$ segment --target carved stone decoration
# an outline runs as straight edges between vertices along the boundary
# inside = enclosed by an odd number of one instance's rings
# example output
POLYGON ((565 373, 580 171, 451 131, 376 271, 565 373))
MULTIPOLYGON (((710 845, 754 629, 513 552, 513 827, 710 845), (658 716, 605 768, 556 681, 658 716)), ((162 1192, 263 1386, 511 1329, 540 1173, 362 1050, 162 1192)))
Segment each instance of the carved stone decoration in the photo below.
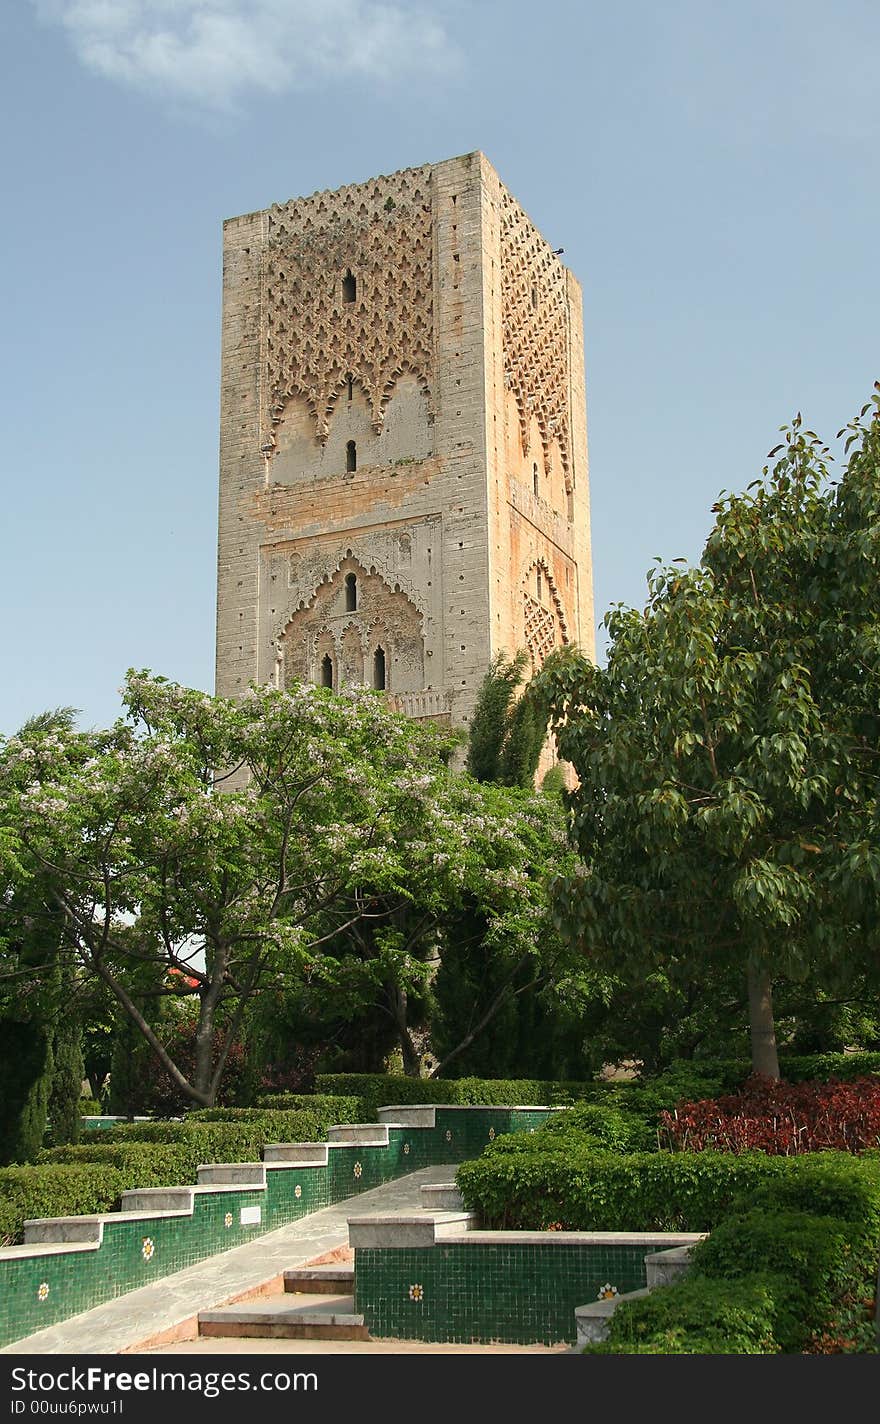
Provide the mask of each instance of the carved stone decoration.
POLYGON ((523 615, 523 638, 530 657, 532 675, 539 671, 550 652, 570 641, 563 607, 554 581, 543 560, 537 560, 528 570, 522 585, 523 615), (541 594, 537 596, 539 573, 541 594))
POLYGON ((326 440, 334 403, 353 377, 369 398, 373 428, 379 433, 398 377, 406 370, 418 379, 433 415, 432 391, 434 368, 433 243, 430 167, 425 166, 275 206, 268 210, 268 239, 263 258, 262 287, 266 321, 265 356, 269 395, 263 442, 267 455, 274 449, 274 432, 291 395, 306 399, 319 441, 326 440))
POLYGON ((516 399, 523 452, 529 454, 531 418, 536 418, 542 444, 545 473, 550 471, 550 448, 554 439, 558 442, 567 493, 572 491, 570 428, 568 409, 570 369, 568 312, 565 270, 515 199, 503 190, 501 216, 502 344, 505 379, 516 399))
POLYGON ((318 585, 308 603, 290 616, 279 640, 281 679, 286 687, 295 679, 323 683, 322 666, 325 657, 330 656, 333 687, 357 683, 373 684, 376 651, 380 648, 384 654, 385 689, 399 694, 424 687, 424 644, 422 615, 397 584, 393 589, 378 574, 369 572, 355 559, 347 558, 318 585), (352 585, 346 580, 354 575, 355 609, 350 607, 352 585))

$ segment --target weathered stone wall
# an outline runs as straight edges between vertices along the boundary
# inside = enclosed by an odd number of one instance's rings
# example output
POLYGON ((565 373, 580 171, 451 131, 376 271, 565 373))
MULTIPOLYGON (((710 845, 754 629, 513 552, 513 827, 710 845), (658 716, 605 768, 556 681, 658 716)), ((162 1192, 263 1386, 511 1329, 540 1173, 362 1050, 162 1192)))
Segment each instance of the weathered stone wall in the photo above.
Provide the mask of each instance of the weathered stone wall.
POLYGON ((552 647, 576 640, 592 653, 593 636, 580 289, 480 153, 291 201, 224 224, 224 294, 217 662, 217 693, 239 696, 251 681, 322 680, 329 656, 335 680, 377 681, 376 649, 385 659, 385 686, 398 704, 415 714, 466 723, 481 679, 494 652, 528 646, 534 668, 552 647), (357 579, 358 607, 346 608, 345 575, 357 579))

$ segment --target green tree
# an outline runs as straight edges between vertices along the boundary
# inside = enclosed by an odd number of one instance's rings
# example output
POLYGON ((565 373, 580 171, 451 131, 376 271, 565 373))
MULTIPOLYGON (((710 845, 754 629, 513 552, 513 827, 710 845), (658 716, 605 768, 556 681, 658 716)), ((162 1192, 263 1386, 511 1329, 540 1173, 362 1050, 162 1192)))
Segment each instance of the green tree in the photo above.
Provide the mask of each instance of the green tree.
POLYGON ((528 788, 532 787, 546 736, 546 717, 541 716, 541 709, 528 694, 528 689, 517 697, 528 663, 528 654, 522 649, 512 658, 502 652, 494 658, 480 686, 469 730, 466 770, 476 781, 528 788))
MULTIPOLYGON (((75 1137, 79 1115, 61 1107, 65 1066, 69 1066, 68 1043, 65 1015, 69 1010, 70 985, 62 967, 64 924, 62 915, 52 900, 45 876, 24 874, 17 855, 18 841, 10 824, 0 835, 0 1040, 3 1092, 0 1098, 0 1162, 33 1160, 42 1147, 49 1111, 62 1114, 75 1137)), ((32 716, 21 728, 18 738, 23 743, 72 734, 77 709, 61 707, 32 716)), ((81 1066, 75 1089, 78 1100, 82 1075, 81 1066)))
MULTIPOLYGON (((381 695, 356 687, 338 694, 302 683, 287 691, 252 688, 239 703, 208 696, 141 673, 130 673, 124 695, 129 717, 103 733, 40 733, 10 739, 0 751, 0 807, 16 841, 9 854, 22 893, 40 881, 48 920, 61 919, 84 981, 100 980, 184 1096, 197 1103, 215 1102, 230 1048, 240 1037, 248 1006, 266 986, 291 985, 305 1005, 332 1000, 339 1018, 352 1022, 379 1001, 406 1044, 407 1001, 425 991, 429 949, 446 906, 475 893, 514 963, 537 954, 548 895, 531 870, 549 811, 512 789, 481 788, 448 766, 455 737, 389 711, 381 695), (159 1014, 145 1004, 189 996, 197 1007, 194 1068, 169 1052, 159 1014)), ((3 920, 9 945, 20 930, 12 897, 3 920)))
POLYGON ((436 1019, 435 985, 445 979, 444 959, 454 960, 461 949, 461 925, 477 923, 482 956, 492 964, 491 985, 482 982, 482 995, 469 998, 466 1015, 446 1019, 434 1075, 441 1074, 493 1026, 518 997, 556 979, 566 952, 548 917, 549 878, 566 856, 564 820, 557 802, 519 789, 478 784, 466 776, 447 773, 432 783, 429 796, 413 798, 405 815, 390 829, 383 875, 359 882, 352 892, 344 929, 326 935, 303 983, 294 985, 300 1023, 321 1023, 323 1033, 346 1038, 343 1026, 352 1024, 381 1057, 393 1041, 400 1047, 405 1072, 414 1077, 422 1072, 418 1030, 436 1019))
POLYGON ((76 969, 65 956, 58 964, 58 1008, 55 1016, 52 1049, 52 1074, 48 1098, 47 1115, 52 1142, 57 1145, 77 1143, 80 1134, 81 1122, 80 1101, 84 1070, 81 1010, 76 998, 76 969))
POLYGON ((880 700, 880 385, 872 402, 848 429, 848 464, 837 485, 828 476, 827 453, 798 416, 770 457, 782 455, 742 496, 722 495, 699 567, 661 567, 649 576, 650 599, 643 613, 619 607, 605 617, 611 645, 604 670, 570 650, 548 660, 541 681, 562 755, 574 764, 580 783, 570 799, 572 833, 584 863, 558 886, 558 921, 595 964, 636 984, 660 972, 674 987, 737 971, 746 990, 753 1069, 778 1077, 772 982, 784 978, 833 993, 864 973, 876 980, 880 847, 877 839, 880 700))

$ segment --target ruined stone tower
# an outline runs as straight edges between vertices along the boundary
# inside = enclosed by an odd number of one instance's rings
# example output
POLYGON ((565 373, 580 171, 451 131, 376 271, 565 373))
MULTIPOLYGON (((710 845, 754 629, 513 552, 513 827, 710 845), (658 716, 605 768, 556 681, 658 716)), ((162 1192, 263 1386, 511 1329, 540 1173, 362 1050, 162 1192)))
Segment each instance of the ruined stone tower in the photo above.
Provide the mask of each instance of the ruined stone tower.
POLYGON ((552 648, 571 641, 594 650, 581 294, 579 286, 479 151, 232 218, 225 225, 216 693, 238 697, 251 682, 361 682, 385 689, 394 706, 415 717, 466 724, 481 680, 495 652, 526 647, 536 669, 552 648))

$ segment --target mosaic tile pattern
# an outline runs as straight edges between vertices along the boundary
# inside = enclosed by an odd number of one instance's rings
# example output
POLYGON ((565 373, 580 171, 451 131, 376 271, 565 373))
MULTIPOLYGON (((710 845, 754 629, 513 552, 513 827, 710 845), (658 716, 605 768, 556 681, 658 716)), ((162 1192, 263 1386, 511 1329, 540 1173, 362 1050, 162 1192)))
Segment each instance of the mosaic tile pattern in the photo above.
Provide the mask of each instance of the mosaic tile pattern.
POLYGON ((644 1244, 535 1244, 452 1244, 416 1249, 357 1248, 355 1252, 355 1310, 363 1314, 370 1333, 377 1338, 417 1339, 452 1343, 574 1343, 576 1339, 574 1308, 609 1295, 639 1289, 646 1285, 644 1257, 651 1248, 644 1244))
POLYGON ((390 1128, 388 1148, 355 1145, 330 1148, 328 1165, 268 1169, 266 1191, 237 1187, 227 1191, 196 1195, 192 1216, 145 1218, 133 1222, 106 1220, 100 1249, 4 1260, 0 1251, 0 1347, 214 1254, 240 1245, 248 1239, 422 1167, 459 1162, 484 1150, 490 1134, 537 1128, 548 1116, 543 1109, 458 1109, 448 1112, 437 1106, 435 1128, 410 1127, 390 1128), (241 1210, 259 1207, 260 1224, 241 1225, 241 1210))

